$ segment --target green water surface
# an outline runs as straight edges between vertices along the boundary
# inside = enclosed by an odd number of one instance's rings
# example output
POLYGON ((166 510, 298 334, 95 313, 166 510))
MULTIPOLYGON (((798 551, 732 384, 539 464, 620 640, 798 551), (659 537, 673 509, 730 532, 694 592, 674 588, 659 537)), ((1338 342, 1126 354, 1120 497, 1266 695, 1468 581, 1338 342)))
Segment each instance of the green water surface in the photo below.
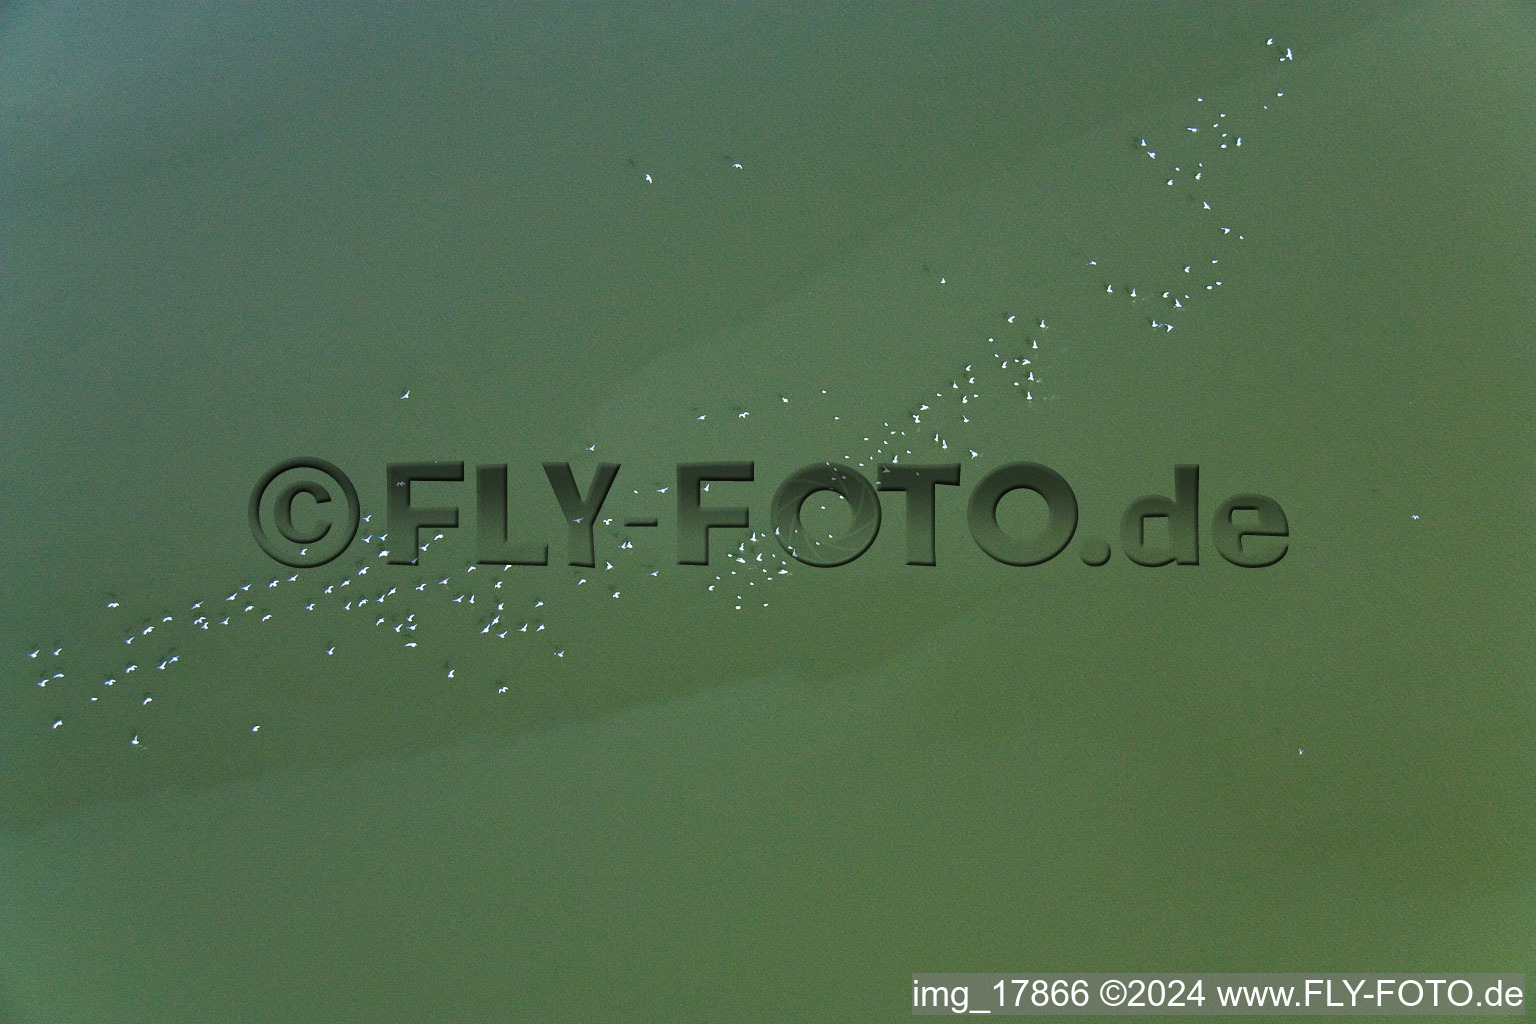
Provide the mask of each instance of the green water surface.
MULTIPOLYGON (((191 0, 154 6, 16 2, 0 10, 0 1016, 18 1021, 848 1021, 903 1017, 915 971, 1520 972, 1536 966, 1533 578, 1529 556, 1536 204, 1536 19, 1529 4, 230 5, 191 0), (961 485, 937 489, 936 566, 905 565, 906 502, 887 492, 879 538, 860 560, 833 570, 790 562, 767 531, 774 487, 797 467, 830 459, 867 472, 896 463, 960 463, 961 485), (350 473, 369 519, 343 557, 294 576, 253 542, 245 503, 267 468, 316 455, 350 473), (1016 460, 1043 463, 1070 481, 1080 508, 1074 541, 1046 565, 1016 568, 987 558, 965 529, 966 500, 983 475, 1016 460), (1135 566, 1121 548, 1120 511, 1199 464, 1199 565, 1135 566), (461 525, 404 567, 379 554, 409 542, 384 522, 388 462, 464 461, 470 480, 413 486, 415 504, 460 506, 461 525), (751 528, 712 533, 710 566, 676 564, 676 464, 752 460, 753 482, 712 484, 706 503, 749 507, 751 528), (1273 497, 1289 519, 1286 557, 1267 569, 1228 565, 1211 543, 1210 514, 1241 492, 1273 497), (572 567, 542 462, 568 462, 583 488, 600 462, 620 464, 590 568, 572 567), (550 545, 550 566, 475 566, 473 466, 507 464, 511 534, 550 545), (1113 555, 1097 569, 1080 556, 1101 539, 1113 555)), ((1003 526, 1026 535, 1045 520, 1026 491, 999 504, 1003 526)), ((849 520, 825 492, 804 513, 830 534, 849 520)))

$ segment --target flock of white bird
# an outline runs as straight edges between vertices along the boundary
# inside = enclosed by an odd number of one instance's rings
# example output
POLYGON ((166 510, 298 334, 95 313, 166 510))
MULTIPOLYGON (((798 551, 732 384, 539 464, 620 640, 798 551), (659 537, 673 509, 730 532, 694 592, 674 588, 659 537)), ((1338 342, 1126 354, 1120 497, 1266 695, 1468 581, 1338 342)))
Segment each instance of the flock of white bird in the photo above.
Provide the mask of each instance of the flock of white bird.
MULTIPOLYGON (((508 567, 471 565, 429 577, 388 563, 388 535, 373 531, 371 513, 348 555, 325 567, 242 581, 224 592, 188 598, 180 607, 150 613, 109 597, 104 629, 117 631, 116 641, 85 640, 32 645, 22 652, 28 683, 38 694, 40 727, 61 732, 100 705, 149 709, 162 673, 194 672, 207 647, 198 640, 205 634, 241 634, 260 629, 274 618, 338 610, 358 625, 316 646, 316 655, 333 656, 348 644, 392 643, 411 652, 432 641, 451 650, 477 635, 486 642, 511 645, 551 665, 564 662, 568 640, 555 637, 551 602, 562 587, 591 588, 616 601, 665 571, 639 554, 612 516, 601 520, 611 558, 599 557, 600 566, 564 577, 555 548, 545 576, 508 575, 508 567), (439 629, 422 630, 425 619, 456 618, 454 637, 443 639, 439 629)), ((1048 319, 1037 312, 1002 316, 991 335, 977 339, 977 353, 902 414, 849 437, 840 458, 871 478, 881 462, 975 462, 986 457, 961 439, 979 408, 1009 401, 1024 410, 1051 396, 1041 391, 1053 337, 1048 319)), ((1181 182, 1196 193, 1221 160, 1245 144, 1228 110, 1196 96, 1192 122, 1169 131, 1167 142, 1150 136, 1140 139, 1141 157, 1161 170, 1153 183, 1165 188, 1181 182)), ((1171 261, 1169 279, 1156 284, 1109 281, 1102 258, 1086 261, 1108 295, 1135 305, 1153 330, 1169 335, 1201 295, 1222 288, 1220 248, 1212 255, 1171 261)), ((770 596, 800 565, 761 527, 733 546, 702 580, 705 587, 742 611, 770 605, 770 596)), ((1207 219, 1214 246, 1245 241, 1226 212, 1197 197, 1192 214, 1207 219)), ((836 399, 820 389, 821 403, 792 402, 790 391, 762 415, 800 416, 802 405, 827 410, 836 399)), ((126 745, 142 748, 151 724, 133 719, 121 738, 126 745)), ((691 418, 746 420, 752 411, 736 408, 691 418)), ((823 491, 815 511, 829 513, 838 499, 823 491)), ((833 429, 848 429, 843 413, 829 413, 833 429)), ((446 680, 458 675, 451 656, 442 664, 446 680)), ((420 547, 423 552, 446 538, 440 532, 420 547)), ((1259 106, 1265 111, 1285 93, 1278 91, 1259 106)), ((510 687, 498 681, 489 692, 506 695, 510 687)), ((260 734, 261 722, 250 722, 249 733, 260 734)), ((1288 47, 1279 60, 1295 60, 1288 47)))

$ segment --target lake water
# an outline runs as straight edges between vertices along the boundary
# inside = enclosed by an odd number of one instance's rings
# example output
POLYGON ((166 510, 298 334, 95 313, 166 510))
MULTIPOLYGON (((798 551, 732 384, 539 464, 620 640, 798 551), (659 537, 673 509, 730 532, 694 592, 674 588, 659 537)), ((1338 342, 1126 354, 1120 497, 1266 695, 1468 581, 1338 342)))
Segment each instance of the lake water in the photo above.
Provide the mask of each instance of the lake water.
MULTIPOLYGON (((190 0, 144 7, 15 2, 0 9, 0 397, 5 410, 0 621, 0 1018, 19 1021, 858 1020, 904 1015, 914 971, 1528 971, 1536 948, 1533 574, 1520 540, 1529 531, 1536 217, 1536 20, 1529 5, 668 5, 219 5, 190 0), (797 468, 827 460, 851 466, 959 464, 959 485, 936 487, 934 565, 906 565, 907 499, 886 491, 879 537, 860 559, 834 569, 794 562, 770 534, 774 489, 797 468), (347 551, 325 567, 290 569, 261 552, 246 517, 252 487, 276 463, 309 455, 345 469, 367 517, 347 551), (967 501, 989 472, 1039 462, 1068 480, 1079 507, 1072 543, 1044 565, 990 559, 967 530, 967 501), (1120 515, 1140 496, 1173 494, 1181 464, 1199 464, 1198 564, 1143 567, 1126 558, 1120 515), (711 531, 709 566, 677 564, 678 463, 753 461, 754 480, 711 483, 703 504, 748 508, 748 529, 711 531), (386 522, 388 463, 463 461, 465 481, 412 484, 413 505, 459 507, 459 530, 426 529, 417 566, 389 562, 411 540, 386 522), (1217 553, 1211 516, 1241 493, 1273 498, 1289 525, 1279 563, 1239 569, 1217 553), (477 565, 474 466, 507 464, 510 537, 549 545, 549 565, 477 565), (600 462, 621 466, 594 530, 595 565, 574 568, 543 462, 567 463, 584 492, 600 462)), ((1043 530, 1043 503, 1020 490, 995 508, 1007 535, 1043 530)), ((849 515, 827 491, 804 507, 807 528, 837 534, 849 515)))

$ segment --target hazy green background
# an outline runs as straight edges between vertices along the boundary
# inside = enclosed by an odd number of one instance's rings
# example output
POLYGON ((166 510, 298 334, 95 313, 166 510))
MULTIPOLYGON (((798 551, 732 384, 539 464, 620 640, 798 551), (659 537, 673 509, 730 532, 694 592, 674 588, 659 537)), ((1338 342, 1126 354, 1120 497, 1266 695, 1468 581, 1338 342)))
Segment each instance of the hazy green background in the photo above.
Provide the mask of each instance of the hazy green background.
MULTIPOLYGON (((1532 971, 1536 930, 1530 525, 1536 18, 1528 5, 870 5, 299 8, 188 3, 136 6, 16 3, 0 9, 0 495, 0 1012, 15 1020, 854 1020, 904 1017, 911 971, 1532 971), (509 463, 515 531, 564 549, 540 461, 623 464, 607 512, 661 517, 660 531, 600 530, 598 568, 468 572, 465 537, 434 544, 419 571, 385 566, 366 545, 290 584, 252 543, 243 512, 249 488, 272 463, 308 453, 338 462, 380 514, 384 463, 409 458, 509 463), (750 575, 718 535, 710 569, 675 566, 669 475, 678 460, 756 459, 759 480, 712 493, 765 517, 774 485, 792 468, 827 457, 868 464, 887 455, 964 463, 963 487, 940 492, 938 567, 902 566, 900 501, 865 559, 840 570, 750 575), (1199 567, 1083 566, 1075 546, 1046 566, 1018 570, 987 561, 963 533, 963 500, 981 473, 1020 458, 1063 472, 1083 507, 1078 538, 1117 537, 1118 510, 1143 493, 1170 492, 1176 462, 1202 464, 1202 518, 1235 491, 1272 495, 1291 517, 1292 549, 1274 569, 1236 570, 1205 541, 1199 567), (369 561, 351 596, 399 588, 376 613, 323 593, 369 561), (481 633, 500 600, 509 637, 481 633)), ((417 494, 467 506, 469 485, 417 494)))

